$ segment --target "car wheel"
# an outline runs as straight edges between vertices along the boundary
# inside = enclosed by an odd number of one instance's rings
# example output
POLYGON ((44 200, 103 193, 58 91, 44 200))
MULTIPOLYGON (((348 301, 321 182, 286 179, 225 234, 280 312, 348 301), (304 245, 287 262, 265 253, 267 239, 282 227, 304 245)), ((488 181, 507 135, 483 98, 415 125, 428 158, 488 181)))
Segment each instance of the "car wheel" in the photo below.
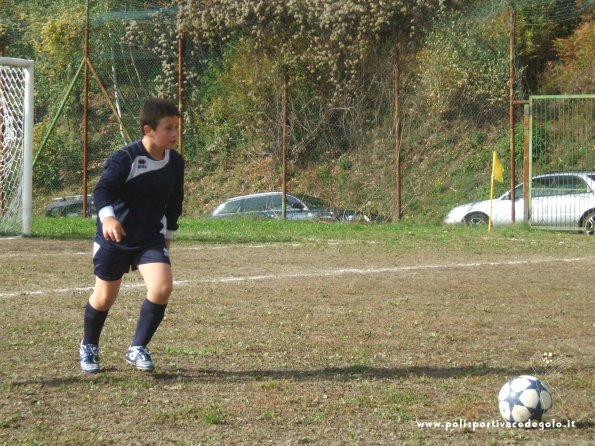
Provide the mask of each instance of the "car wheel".
POLYGON ((582 221, 582 226, 584 230, 584 233, 590 235, 594 235, 595 233, 595 211, 590 211, 590 212, 586 214, 582 221))
POLYGON ((464 219, 465 224, 473 226, 477 226, 484 225, 488 224, 488 216, 482 213, 478 212, 473 212, 475 213, 468 214, 464 219))

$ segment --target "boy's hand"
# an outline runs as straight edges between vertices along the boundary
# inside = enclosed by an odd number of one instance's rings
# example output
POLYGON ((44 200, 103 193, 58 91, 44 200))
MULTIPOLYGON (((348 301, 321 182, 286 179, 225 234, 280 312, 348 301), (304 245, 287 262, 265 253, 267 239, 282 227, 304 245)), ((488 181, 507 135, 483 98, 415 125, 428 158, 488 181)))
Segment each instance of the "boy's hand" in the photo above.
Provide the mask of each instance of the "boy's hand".
POLYGON ((171 239, 165 239, 165 245, 168 250, 170 249, 171 245, 171 239))
POLYGON ((126 237, 126 233, 121 224, 115 217, 109 217, 105 218, 102 223, 103 234, 104 240, 112 240, 116 242, 120 242, 125 235, 126 237))

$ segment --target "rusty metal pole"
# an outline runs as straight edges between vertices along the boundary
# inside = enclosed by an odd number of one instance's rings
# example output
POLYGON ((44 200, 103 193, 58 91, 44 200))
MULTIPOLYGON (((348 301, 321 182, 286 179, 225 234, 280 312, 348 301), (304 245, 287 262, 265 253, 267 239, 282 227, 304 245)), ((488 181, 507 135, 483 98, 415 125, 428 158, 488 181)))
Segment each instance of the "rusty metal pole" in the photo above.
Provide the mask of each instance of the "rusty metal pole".
POLYGON ((530 105, 526 104, 524 106, 524 114, 523 125, 524 129, 523 134, 524 151, 523 172, 523 184, 524 213, 523 217, 525 225, 530 223, 530 205, 529 200, 530 178, 530 150, 529 146, 530 124, 530 105))
POLYGON ((514 0, 510 0, 510 15, 509 19, 510 23, 509 42, 509 134, 510 156, 511 197, 511 214, 512 222, 515 223, 515 181, 515 158, 514 115, 515 76, 514 58, 515 52, 515 5, 514 0))
POLYGON ((83 121, 83 217, 87 217, 88 213, 87 192, 88 194, 88 180, 87 176, 88 166, 88 117, 89 73, 89 0, 86 0, 86 16, 84 36, 84 76, 83 121))
POLYGON ((183 142, 183 79, 183 50, 184 48, 183 35, 181 31, 178 34, 178 109, 180 113, 179 131, 178 144, 178 148, 179 152, 183 155, 183 151, 184 147, 183 142))
POLYGON ((131 142, 130 136, 120 115, 116 107, 113 102, 110 98, 108 93, 99 76, 93 64, 90 59, 85 59, 86 63, 85 65, 89 68, 95 79, 101 91, 104 98, 111 109, 115 117, 118 122, 125 137, 127 143, 131 142))
POLYGON ((288 130, 288 113, 287 109, 288 91, 288 76, 287 69, 284 67, 283 72, 282 106, 282 219, 286 220, 286 205, 287 183, 287 174, 288 130))
POLYGON ((393 70, 394 109, 394 125, 395 137, 396 177, 396 217, 399 222, 402 217, 402 209, 401 205, 402 189, 401 160, 401 131, 400 112, 399 89, 399 79, 400 75, 399 70, 399 54, 397 50, 395 58, 393 70))

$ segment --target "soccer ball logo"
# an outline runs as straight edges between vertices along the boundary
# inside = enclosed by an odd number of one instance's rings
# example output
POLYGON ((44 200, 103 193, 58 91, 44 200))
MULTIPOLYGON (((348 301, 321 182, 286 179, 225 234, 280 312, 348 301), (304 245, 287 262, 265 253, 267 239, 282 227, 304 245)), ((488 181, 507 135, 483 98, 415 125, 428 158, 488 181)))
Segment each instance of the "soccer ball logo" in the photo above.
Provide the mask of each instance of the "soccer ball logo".
POLYGON ((523 423, 529 420, 533 420, 540 421, 543 415, 552 405, 551 393, 547 385, 535 377, 527 375, 522 375, 511 379, 501 388, 498 398, 500 413, 505 420, 511 423, 523 423))

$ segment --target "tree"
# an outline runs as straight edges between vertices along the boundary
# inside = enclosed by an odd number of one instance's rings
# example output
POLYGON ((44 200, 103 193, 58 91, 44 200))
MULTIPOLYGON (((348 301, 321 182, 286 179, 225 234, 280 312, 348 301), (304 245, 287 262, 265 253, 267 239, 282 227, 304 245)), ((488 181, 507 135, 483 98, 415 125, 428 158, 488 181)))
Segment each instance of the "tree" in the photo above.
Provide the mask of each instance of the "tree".
MULTIPOLYGON (((191 0, 180 2, 180 28, 201 48, 219 48, 229 46, 242 51, 251 51, 253 59, 272 69, 273 75, 266 80, 276 79, 277 91, 281 91, 282 80, 287 73, 290 92, 289 107, 292 147, 295 155, 308 154, 312 146, 318 146, 317 135, 334 131, 345 134, 349 114, 364 103, 359 96, 366 81, 367 65, 375 65, 375 59, 386 54, 386 41, 391 46, 400 41, 405 48, 405 39, 413 39, 429 23, 429 18, 444 8, 443 0, 428 0, 413 2, 405 0, 266 0, 191 0)), ((269 116, 261 122, 281 122, 269 116)), ((267 139, 274 141, 274 133, 267 139)), ((232 51, 225 54, 238 54, 232 51)))
POLYGON ((193 38, 198 45, 219 45, 234 41, 249 40, 256 52, 273 55, 279 66, 291 67, 297 65, 303 66, 310 80, 323 86, 343 90, 356 83, 362 64, 384 41, 397 40, 394 36, 413 37, 430 17, 442 10, 444 0, 425 0, 414 2, 403 0, 343 0, 192 0, 180 2, 180 27, 193 38))

